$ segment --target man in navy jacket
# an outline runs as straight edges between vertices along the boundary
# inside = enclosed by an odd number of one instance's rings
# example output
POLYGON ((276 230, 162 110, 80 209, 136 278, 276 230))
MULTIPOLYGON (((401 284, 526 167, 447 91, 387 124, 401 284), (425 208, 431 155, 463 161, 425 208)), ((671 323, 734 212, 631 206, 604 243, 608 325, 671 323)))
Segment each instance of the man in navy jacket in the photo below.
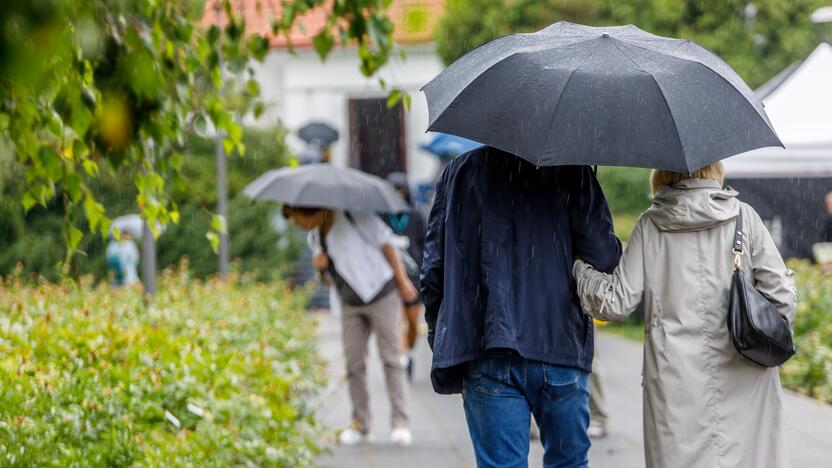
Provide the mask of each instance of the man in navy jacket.
POLYGON ((429 343, 434 353, 431 377, 435 391, 445 394, 462 392, 467 420, 479 466, 525 465, 528 454, 530 413, 535 415, 545 449, 545 466, 586 466, 589 442, 586 432, 589 419, 587 384, 593 356, 593 327, 591 319, 581 312, 570 268, 578 256, 600 271, 611 272, 619 262, 621 246, 613 231, 610 213, 593 171, 585 166, 537 167, 509 153, 487 146, 459 156, 446 168, 437 184, 435 201, 430 216, 421 276, 429 343))

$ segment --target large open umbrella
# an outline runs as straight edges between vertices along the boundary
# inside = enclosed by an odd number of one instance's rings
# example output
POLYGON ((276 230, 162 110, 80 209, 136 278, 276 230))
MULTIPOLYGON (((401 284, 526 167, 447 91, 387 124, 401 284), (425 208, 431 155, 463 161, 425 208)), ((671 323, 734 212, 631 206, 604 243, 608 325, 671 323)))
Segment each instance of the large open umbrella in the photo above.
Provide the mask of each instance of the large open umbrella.
POLYGON ((429 105, 429 130, 453 134, 487 144, 517 155, 537 165, 594 164, 661 168, 686 173, 723 158, 760 147, 782 146, 770 124, 761 104, 744 82, 721 58, 693 42, 656 36, 631 25, 599 28, 560 22, 535 33, 510 35, 488 42, 457 60, 423 88, 429 105))
POLYGON ((408 205, 392 186, 382 179, 354 169, 337 167, 330 164, 311 164, 297 168, 285 168, 269 171, 257 178, 244 189, 243 193, 252 199, 274 201, 300 207, 317 207, 355 211, 371 211, 383 213, 397 213, 411 210, 408 205))

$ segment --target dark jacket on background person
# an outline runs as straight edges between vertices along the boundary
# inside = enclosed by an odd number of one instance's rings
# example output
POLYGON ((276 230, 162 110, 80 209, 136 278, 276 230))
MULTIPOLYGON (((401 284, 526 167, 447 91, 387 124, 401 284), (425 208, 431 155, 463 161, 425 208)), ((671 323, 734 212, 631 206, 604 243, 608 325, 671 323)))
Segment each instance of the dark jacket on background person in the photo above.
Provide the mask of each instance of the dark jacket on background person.
POLYGON ((428 341, 433 351, 432 382, 437 393, 459 393, 462 389, 463 364, 482 356, 488 349, 509 348, 528 359, 590 371, 593 354, 593 324, 580 308, 571 271, 575 257, 579 256, 601 271, 610 272, 617 266, 621 253, 621 245, 613 232, 610 213, 600 187, 591 169, 585 166, 537 167, 519 158, 491 147, 483 147, 460 156, 447 167, 437 184, 435 201, 429 219, 421 286, 429 330, 428 341))

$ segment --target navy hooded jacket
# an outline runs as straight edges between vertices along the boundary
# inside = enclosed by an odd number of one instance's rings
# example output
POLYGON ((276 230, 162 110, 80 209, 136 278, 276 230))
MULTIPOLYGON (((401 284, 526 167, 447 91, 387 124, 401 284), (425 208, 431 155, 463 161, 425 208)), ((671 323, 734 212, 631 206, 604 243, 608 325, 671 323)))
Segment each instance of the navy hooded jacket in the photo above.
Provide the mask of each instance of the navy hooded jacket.
POLYGON ((571 272, 575 257, 580 257, 600 271, 611 272, 619 262, 622 246, 613 231, 611 217, 605 198, 592 170, 586 166, 537 167, 509 153, 488 146, 460 155, 446 168, 437 184, 435 200, 430 216, 421 275, 429 342, 433 351, 432 382, 437 393, 457 393, 462 391, 463 364, 482 356, 487 349, 512 348, 525 358, 590 371, 593 354, 593 323, 580 309, 571 272))

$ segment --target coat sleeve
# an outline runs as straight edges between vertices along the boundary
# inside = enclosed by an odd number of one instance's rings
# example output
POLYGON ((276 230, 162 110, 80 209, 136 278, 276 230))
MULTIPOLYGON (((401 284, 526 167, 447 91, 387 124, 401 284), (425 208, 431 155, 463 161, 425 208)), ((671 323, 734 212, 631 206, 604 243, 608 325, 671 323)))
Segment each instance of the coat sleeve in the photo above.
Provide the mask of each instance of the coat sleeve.
POLYGON ((780 314, 787 319, 791 328, 793 329, 797 305, 797 295, 793 272, 785 266, 784 262, 768 230, 755 210, 748 205, 744 205, 744 218, 749 220, 750 228, 748 232, 750 247, 751 265, 755 288, 775 306, 780 314))
POLYGON ((428 326, 428 342, 432 350, 438 314, 444 297, 444 284, 445 220, 447 185, 450 179, 449 174, 451 165, 449 165, 443 173, 436 185, 434 202, 429 216, 420 276, 421 290, 425 308, 425 319, 428 326))
POLYGON ((643 216, 637 223, 618 265, 611 274, 598 271, 588 263, 582 260, 575 261, 573 268, 577 291, 584 312, 597 319, 608 321, 619 321, 624 319, 633 312, 641 300, 644 287, 643 216))
POLYGON ((611 215, 603 192, 593 172, 589 167, 584 166, 580 168, 580 176, 575 189, 570 197, 569 208, 572 236, 573 256, 582 258, 585 262, 602 272, 610 273, 618 265, 621 254, 621 244, 615 235, 613 228, 611 215))

